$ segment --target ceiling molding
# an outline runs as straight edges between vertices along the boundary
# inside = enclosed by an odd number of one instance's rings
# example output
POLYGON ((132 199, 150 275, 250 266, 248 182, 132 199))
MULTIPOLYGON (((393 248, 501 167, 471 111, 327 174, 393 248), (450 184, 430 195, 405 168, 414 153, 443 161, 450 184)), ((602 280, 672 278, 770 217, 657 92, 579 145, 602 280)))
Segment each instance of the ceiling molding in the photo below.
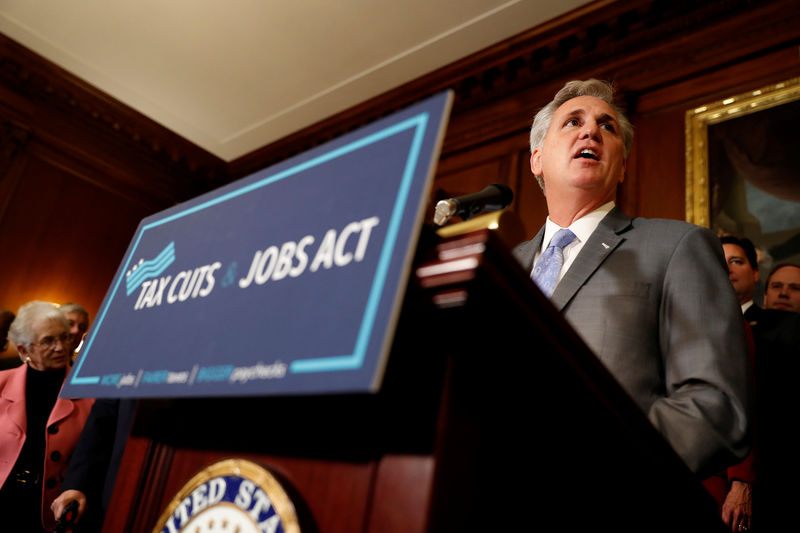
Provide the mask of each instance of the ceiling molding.
MULTIPOLYGON (((586 5, 391 90, 227 163, 10 39, 0 34, 0 91, 17 99, 14 105, 0 98, 0 115, 11 121, 35 113, 54 113, 153 162, 175 176, 184 198, 213 188, 286 159, 446 89, 454 90, 455 101, 443 153, 466 150, 491 138, 518 133, 527 127, 530 117, 520 109, 541 105, 541 95, 549 94, 571 76, 593 76, 608 78, 621 86, 626 105, 634 109, 639 93, 674 83, 688 71, 706 70, 781 46, 796 35, 800 38, 800 16, 790 0, 725 0, 721 1, 601 0, 586 5)), ((30 133, 33 137, 46 135, 34 126, 30 133)))
MULTIPOLYGON (((798 15, 789 0, 768 0, 755 4, 748 0, 700 1, 680 0, 668 2, 657 0, 608 0, 589 4, 390 91, 232 161, 229 168, 232 177, 243 176, 286 159, 438 92, 451 88, 456 95, 443 153, 468 149, 487 137, 500 136, 528 127, 530 118, 507 106, 509 98, 532 91, 550 95, 570 77, 591 76, 609 79, 622 88, 622 97, 629 108, 634 106, 639 92, 673 82, 676 76, 685 75, 688 63, 696 62, 694 70, 713 68, 728 59, 714 54, 721 38, 726 45, 722 49, 732 55, 747 53, 747 47, 762 50, 770 45, 767 34, 772 24, 792 24, 798 15), (495 104, 506 107, 497 114, 485 117, 486 124, 474 124, 472 118, 495 104), (648 72, 648 58, 657 58, 658 79, 648 72), (470 116, 462 128, 454 124, 461 116, 470 116), (731 39, 740 41, 740 47, 732 52, 731 39), (753 11, 753 17, 743 19, 740 14, 753 11), (737 21, 734 25, 726 25, 729 20, 737 21), (470 135, 478 129, 482 134, 470 135)), ((785 32, 774 38, 785 43, 785 32)))
MULTIPOLYGON (((155 122, 23 46, 0 34, 0 85, 33 105, 27 110, 6 110, 6 114, 17 114, 17 119, 28 122, 36 118, 29 116, 32 108, 36 114, 56 113, 121 144, 127 149, 141 152, 147 157, 173 172, 201 183, 200 189, 205 189, 210 185, 225 181, 226 166, 224 161, 155 122)), ((36 128, 32 128, 32 135, 37 135, 36 128)))

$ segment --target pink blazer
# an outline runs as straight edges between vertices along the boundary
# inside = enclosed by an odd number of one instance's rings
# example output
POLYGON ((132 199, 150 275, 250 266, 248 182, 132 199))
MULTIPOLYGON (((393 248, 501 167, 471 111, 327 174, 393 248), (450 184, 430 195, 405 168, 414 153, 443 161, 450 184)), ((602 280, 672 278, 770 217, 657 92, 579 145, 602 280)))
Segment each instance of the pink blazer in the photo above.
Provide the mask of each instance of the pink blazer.
MULTIPOLYGON (((48 419, 46 433, 46 450, 44 460, 42 487, 42 522, 45 528, 52 531, 55 526, 55 518, 49 506, 60 492, 61 481, 66 473, 67 463, 73 452, 94 400, 90 399, 66 399, 58 398, 48 419)), ((15 464, 25 441, 27 424, 25 394, 27 364, 10 370, 0 371, 0 486, 5 483, 15 464)))

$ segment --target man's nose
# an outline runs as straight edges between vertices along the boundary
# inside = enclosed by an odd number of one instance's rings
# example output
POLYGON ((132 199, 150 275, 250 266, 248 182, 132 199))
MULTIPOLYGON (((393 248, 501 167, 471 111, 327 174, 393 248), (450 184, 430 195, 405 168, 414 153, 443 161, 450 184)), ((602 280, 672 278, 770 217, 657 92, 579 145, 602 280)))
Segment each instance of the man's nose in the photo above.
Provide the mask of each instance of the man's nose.
POLYGON ((599 129, 597 124, 591 121, 587 121, 584 125, 581 132, 581 139, 588 139, 599 140, 599 134, 598 136, 599 129))

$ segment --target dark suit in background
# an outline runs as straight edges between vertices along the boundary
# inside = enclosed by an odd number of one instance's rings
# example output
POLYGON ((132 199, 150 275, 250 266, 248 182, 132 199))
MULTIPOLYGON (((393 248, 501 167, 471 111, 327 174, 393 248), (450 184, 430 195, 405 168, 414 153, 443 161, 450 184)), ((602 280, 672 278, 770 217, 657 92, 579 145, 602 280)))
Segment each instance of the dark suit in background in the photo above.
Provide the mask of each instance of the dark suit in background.
POLYGON ((87 498, 87 511, 80 517, 75 533, 99 533, 110 501, 128 436, 134 417, 137 403, 135 399, 96 399, 77 444, 61 487, 62 491, 71 490, 81 491, 87 498))
POLYGON ((756 348, 756 413, 758 457, 756 465, 758 476, 753 493, 754 518, 753 529, 760 532, 786 531, 794 521, 800 471, 797 461, 796 429, 793 420, 800 407, 797 391, 800 374, 800 314, 776 309, 763 309, 753 304, 744 314, 752 330, 756 348))

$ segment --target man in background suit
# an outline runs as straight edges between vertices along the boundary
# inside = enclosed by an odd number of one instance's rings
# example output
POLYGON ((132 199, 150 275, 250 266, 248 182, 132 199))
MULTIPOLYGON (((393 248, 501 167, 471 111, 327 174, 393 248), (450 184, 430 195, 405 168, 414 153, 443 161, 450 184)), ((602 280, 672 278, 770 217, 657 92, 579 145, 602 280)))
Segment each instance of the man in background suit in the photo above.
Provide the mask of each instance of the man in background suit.
MULTIPOLYGON (((787 421, 787 415, 798 409, 795 390, 800 371, 800 314, 787 310, 762 308, 753 302, 755 285, 759 278, 759 272, 755 248, 749 240, 725 235, 721 240, 730 272, 730 279, 739 299, 742 311, 752 331, 755 345, 756 442, 755 481, 751 490, 741 483, 748 474, 745 469, 729 469, 731 491, 727 498, 735 497, 731 503, 743 502, 742 498, 751 495, 754 531, 782 531, 794 518, 794 491, 786 486, 786 481, 796 479, 800 474, 800 470, 797 466, 793 424, 787 421)), ((773 297, 777 297, 782 289, 773 289, 773 297)))
POLYGON ((800 265, 792 263, 781 263, 773 267, 768 277, 765 290, 764 305, 766 309, 775 309, 789 311, 796 313, 800 313, 800 265))
POLYGON ((728 267, 729 278, 738 299, 745 318, 752 320, 762 310, 754 302, 755 287, 760 275, 755 247, 749 239, 728 235, 720 238, 728 267))
MULTIPOLYGON (((780 353, 782 359, 800 360, 800 315, 789 310, 762 308, 754 302, 755 285, 759 278, 759 271, 755 247, 748 239, 731 236, 722 236, 721 240, 729 270, 729 278, 738 298, 744 316, 752 330, 756 344, 756 351, 763 344, 762 352, 772 354, 770 358, 774 360, 778 357, 775 353, 780 353)), ((768 285, 775 273, 785 265, 779 265, 772 270, 768 281, 768 285)))
MULTIPOLYGON (((753 490, 757 482, 756 453, 753 449, 745 460, 724 470, 705 480, 703 484, 718 501, 725 523, 742 523, 749 526, 753 523, 753 490)), ((751 320, 755 314, 762 311, 754 302, 755 287, 759 279, 759 269, 755 247, 749 239, 732 236, 724 236, 720 238, 728 267, 729 278, 740 304, 743 315, 750 325, 750 329, 753 336, 756 330, 752 327, 756 322, 751 320)), ((755 358, 756 354, 754 345, 751 349, 755 358)), ((759 422, 755 420, 752 426, 757 427, 759 422)), ((759 440, 755 434, 754 441, 759 440)))
POLYGON ((536 116, 531 131, 531 169, 545 192, 549 218, 534 239, 519 246, 514 253, 526 269, 542 272, 547 293, 552 290, 551 301, 611 372, 691 470, 702 477, 741 460, 748 452, 749 369, 744 323, 727 275, 720 242, 709 230, 683 222, 668 220, 631 219, 614 205, 617 185, 623 181, 627 156, 633 136, 631 125, 613 102, 613 89, 601 80, 570 81, 536 116), (562 250, 563 264, 554 276, 550 267, 560 252, 547 251, 558 228, 569 228, 575 237, 562 250))

